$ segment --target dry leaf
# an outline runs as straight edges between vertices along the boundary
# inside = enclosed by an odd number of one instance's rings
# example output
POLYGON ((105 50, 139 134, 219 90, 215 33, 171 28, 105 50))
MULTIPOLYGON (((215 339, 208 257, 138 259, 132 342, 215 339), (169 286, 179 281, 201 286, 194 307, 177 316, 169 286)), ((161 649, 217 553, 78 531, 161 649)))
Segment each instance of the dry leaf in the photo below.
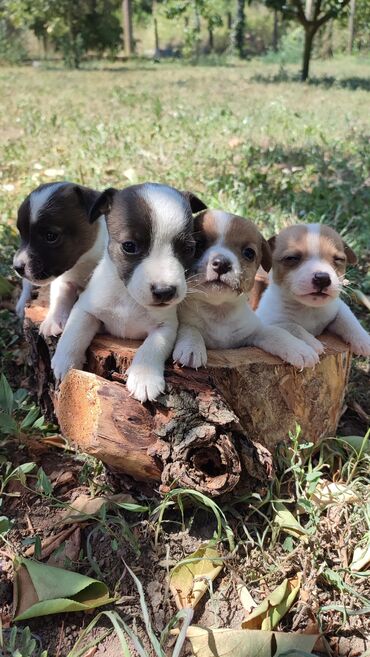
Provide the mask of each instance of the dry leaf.
POLYGON ((186 637, 190 640, 194 657, 278 657, 290 651, 295 651, 295 654, 311 653, 320 635, 307 635, 296 633, 273 632, 254 630, 222 629, 213 629, 189 626, 186 637))
POLYGON ((356 547, 353 554, 352 562, 350 565, 350 569, 353 571, 360 571, 370 564, 370 542, 368 542, 367 545, 360 547, 356 547))
POLYGON ((104 504, 125 503, 134 504, 136 503, 133 497, 128 494, 120 494, 107 497, 90 497, 86 494, 80 494, 74 501, 70 503, 70 506, 63 517, 61 522, 65 523, 74 522, 85 522, 88 518, 86 517, 97 515, 104 504))
POLYGON ((311 497, 311 501, 319 508, 324 508, 330 505, 349 503, 358 501, 358 497, 353 491, 353 490, 343 483, 337 482, 330 482, 323 480, 319 480, 314 492, 311 497))
POLYGON ((45 177, 46 176, 50 178, 57 178, 63 176, 65 172, 63 168, 48 168, 44 170, 45 177))
POLYGON ((287 533, 297 538, 301 538, 306 539, 306 531, 300 524, 293 515, 282 502, 274 502, 274 508, 276 513, 274 519, 274 523, 287 533))
POLYGON ((131 183, 135 183, 137 179, 137 175, 136 170, 132 168, 129 168, 123 172, 123 174, 131 183))
POLYGON ((249 614, 257 605, 244 583, 237 585, 237 591, 243 607, 245 611, 249 614))
POLYGON ((353 293, 359 302, 363 304, 369 311, 370 309, 370 298, 364 294, 361 290, 356 289, 352 291, 354 292, 353 293))
MULTIPOLYGON (((74 525, 54 535, 48 537, 44 539, 41 543, 41 554, 40 559, 42 560, 50 556, 54 550, 55 550, 62 544, 64 540, 70 536, 75 529, 77 525, 74 525)), ((35 545, 31 545, 25 552, 25 556, 29 557, 34 555, 35 551, 35 545)))
POLYGON ((235 136, 230 138, 228 144, 231 149, 232 149, 236 148, 244 143, 244 139, 240 139, 242 138, 235 136))
POLYGON ((299 591, 301 580, 301 574, 297 574, 294 578, 286 579, 263 600, 242 623, 242 628, 255 630, 259 629, 268 631, 273 630, 291 607, 299 591))
POLYGON ((46 564, 53 566, 62 568, 66 566, 66 561, 74 562, 78 561, 79 556, 81 547, 81 531, 80 527, 76 527, 72 533, 67 539, 63 545, 63 549, 56 554, 51 554, 46 564))
POLYGON ((202 546, 188 557, 177 565, 172 571, 170 577, 170 588, 175 600, 178 609, 189 607, 194 607, 209 588, 209 580, 213 581, 222 569, 223 565, 216 547, 211 547, 207 545, 202 546))
POLYGON ((64 437, 59 434, 56 434, 52 436, 47 436, 42 438, 42 443, 52 446, 63 448, 64 449, 69 447, 68 442, 64 437))

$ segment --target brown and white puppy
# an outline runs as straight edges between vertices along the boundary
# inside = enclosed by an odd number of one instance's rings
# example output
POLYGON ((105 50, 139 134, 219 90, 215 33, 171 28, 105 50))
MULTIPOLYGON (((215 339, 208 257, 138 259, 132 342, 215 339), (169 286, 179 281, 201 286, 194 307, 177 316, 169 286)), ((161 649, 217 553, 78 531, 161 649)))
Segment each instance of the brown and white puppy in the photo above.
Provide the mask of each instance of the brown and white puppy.
POLYGON ((47 316, 40 326, 40 332, 44 335, 57 335, 62 332, 72 307, 80 291, 85 288, 93 270, 102 256, 107 237, 105 222, 103 216, 92 227, 89 222, 89 211, 100 193, 95 190, 69 182, 58 182, 43 184, 29 194, 19 207, 17 225, 21 238, 20 247, 14 256, 13 265, 15 270, 23 279, 22 293, 16 308, 18 316, 23 317, 25 306, 30 297, 32 286, 43 286, 50 283, 50 304, 47 316))
POLYGON ((320 354, 324 349, 322 343, 314 337, 320 334, 326 329, 338 335, 349 344, 356 354, 370 356, 370 337, 348 307, 339 297, 342 288, 347 264, 354 265, 357 261, 356 256, 335 230, 323 224, 293 225, 285 229, 277 236, 270 240, 273 253, 272 281, 263 295, 257 311, 258 316, 266 323, 282 327, 311 346, 320 354))
POLYGON ((85 352, 94 336, 100 329, 118 337, 145 340, 137 351, 128 372, 127 387, 132 395, 140 401, 153 400, 165 389, 164 365, 173 348, 178 327, 177 308, 186 295, 187 287, 185 275, 194 257, 193 220, 192 214, 206 206, 192 194, 185 193, 165 185, 147 183, 129 187, 123 190, 107 189, 98 199, 90 214, 92 223, 102 212, 106 218, 109 235, 109 242, 103 258, 95 270, 86 289, 80 296, 72 311, 52 361, 52 365, 56 379, 62 379, 71 367, 81 368, 85 359, 85 352))
POLYGON ((208 210, 195 217, 196 259, 191 271, 188 284, 189 293, 179 309, 180 329, 173 354, 174 360, 186 366, 197 368, 206 364, 207 358, 206 347, 215 349, 240 347, 248 345, 258 346, 268 352, 278 356, 297 367, 314 366, 319 360, 314 350, 282 329, 265 326, 252 310, 248 303, 248 295, 252 289, 257 269, 261 265, 267 272, 271 265, 271 254, 269 245, 253 223, 241 217, 218 210, 208 210))

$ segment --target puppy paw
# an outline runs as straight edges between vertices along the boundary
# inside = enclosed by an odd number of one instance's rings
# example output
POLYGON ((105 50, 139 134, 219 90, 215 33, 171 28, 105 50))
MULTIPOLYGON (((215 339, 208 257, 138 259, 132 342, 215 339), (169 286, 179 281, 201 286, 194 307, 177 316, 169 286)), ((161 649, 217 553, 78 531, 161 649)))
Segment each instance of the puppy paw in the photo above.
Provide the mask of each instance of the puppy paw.
POLYGON ((325 349, 325 345, 323 343, 312 336, 313 337, 308 340, 307 338, 305 341, 309 346, 313 348, 316 353, 320 355, 324 353, 325 349))
POLYGON ((163 375, 147 368, 133 364, 127 371, 128 376, 126 386, 132 396, 140 402, 153 401, 165 390, 165 380, 163 375))
POLYGON ((204 343, 202 344, 191 345, 183 343, 180 340, 175 346, 173 354, 173 360, 177 362, 186 367, 197 369, 206 365, 207 361, 207 351, 204 343))
POLYGON ((302 369, 308 367, 313 367, 318 364, 320 359, 318 354, 313 348, 306 344, 302 342, 302 344, 298 346, 293 346, 286 352, 284 356, 281 356, 284 360, 298 369, 302 369))
POLYGON ((62 349, 57 348, 57 349, 51 361, 51 365, 54 375, 56 381, 59 382, 63 380, 69 370, 73 368, 82 369, 84 362, 84 357, 67 353, 62 349))
POLYGON ((69 314, 68 312, 63 312, 59 313, 53 314, 48 314, 43 322, 41 323, 39 331, 41 335, 45 337, 52 336, 57 336, 61 334, 67 322, 69 314))
POLYGON ((370 356, 370 336, 365 332, 359 335, 352 338, 350 343, 351 349, 356 355, 367 357, 370 356))

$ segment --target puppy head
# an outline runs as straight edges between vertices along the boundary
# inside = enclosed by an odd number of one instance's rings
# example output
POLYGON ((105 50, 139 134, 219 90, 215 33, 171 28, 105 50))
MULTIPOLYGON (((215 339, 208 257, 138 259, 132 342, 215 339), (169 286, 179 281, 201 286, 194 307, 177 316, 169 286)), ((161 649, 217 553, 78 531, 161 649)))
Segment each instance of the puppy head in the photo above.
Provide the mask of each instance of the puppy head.
POLYGON ((108 253, 131 296, 141 305, 161 307, 176 304, 182 301, 186 293, 185 273, 192 262, 196 245, 192 234, 193 226, 193 213, 206 207, 198 198, 191 194, 161 184, 147 183, 131 186, 122 190, 108 189, 102 193, 90 212, 90 220, 94 221, 100 214, 105 214, 109 236, 108 253))
POLYGON ((28 195, 19 208, 18 213, 17 227, 21 237, 21 244, 13 259, 13 267, 19 275, 38 285, 45 285, 74 266, 79 258, 92 247, 96 238, 97 227, 89 226, 89 209, 99 195, 96 191, 73 183, 61 182, 42 185, 28 195))
POLYGON ((192 268, 192 276, 189 282, 190 290, 196 293, 207 294, 207 301, 216 305, 231 300, 241 293, 247 293, 252 289, 256 272, 260 264, 268 272, 271 266, 271 255, 269 245, 252 222, 241 217, 218 210, 208 210, 195 217, 196 261, 192 268))
POLYGON ((356 264, 357 259, 354 253, 345 243, 336 231, 328 226, 317 224, 297 225, 286 228, 278 236, 271 238, 270 242, 273 252, 273 279, 279 285, 290 295, 303 304, 312 307, 322 307, 337 297, 340 293, 347 264, 356 264))

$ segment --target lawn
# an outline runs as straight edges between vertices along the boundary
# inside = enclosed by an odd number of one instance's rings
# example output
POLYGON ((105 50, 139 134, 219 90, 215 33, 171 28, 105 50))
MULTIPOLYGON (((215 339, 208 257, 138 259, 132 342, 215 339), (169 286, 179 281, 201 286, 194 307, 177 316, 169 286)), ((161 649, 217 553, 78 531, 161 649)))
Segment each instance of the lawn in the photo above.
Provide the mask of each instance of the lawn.
MULTIPOLYGON (((370 65, 362 59, 341 59, 313 64, 313 82, 304 86, 296 81, 297 68, 255 61, 216 66, 139 62, 129 65, 98 64, 79 71, 37 67, 0 69, 0 240, 0 273, 16 284, 9 267, 17 240, 15 225, 17 206, 27 193, 42 182, 58 179, 74 180, 100 189, 148 180, 162 182, 195 192, 212 206, 230 209, 255 221, 267 237, 285 225, 299 221, 325 221, 340 231, 360 257, 360 268, 350 273, 351 287, 370 294, 369 256, 370 232, 370 117, 369 113, 370 65)), ((204 626, 236 627, 244 615, 237 590, 242 580, 258 602, 285 578, 302 573, 301 591, 294 606, 277 627, 286 631, 322 628, 336 654, 357 654, 370 645, 370 585, 364 576, 350 570, 354 547, 369 544, 369 455, 364 446, 359 452, 337 440, 330 441, 318 450, 299 448, 292 437, 290 447, 277 456, 277 476, 265 498, 232 503, 223 509, 234 536, 234 547, 224 541, 219 549, 224 558, 222 573, 196 610, 194 620, 204 626), (321 477, 348 482, 349 500, 327 507, 313 503, 313 490, 321 477), (281 498, 302 528, 293 532, 277 521, 276 500, 281 498)), ((150 654, 150 639, 142 621, 137 590, 122 563, 123 558, 141 580, 155 631, 159 637, 176 610, 167 585, 167 570, 213 536, 217 522, 202 503, 188 504, 183 518, 171 497, 158 511, 159 498, 130 491, 146 510, 133 512, 116 507, 81 529, 80 550, 70 561, 72 569, 102 579, 120 598, 112 608, 131 626, 136 616, 137 632, 150 654)), ((4 545, 5 555, 24 553, 34 534, 43 540, 74 495, 106 492, 113 484, 100 465, 85 457, 56 451, 38 454, 13 442, 7 457, 14 465, 31 460, 46 471, 51 490, 37 471, 25 481, 16 474, 6 491, 21 495, 21 499, 4 496, 3 511, 14 523, 4 545), (72 475, 61 485, 57 478, 61 470, 72 475)), ((30 630, 39 636, 50 657, 65 657, 90 619, 80 613, 29 621, 30 630)), ((8 298, 0 307, 0 338, 2 365, 14 389, 23 386, 28 376, 24 347, 8 298)), ((365 435, 370 413, 370 370, 364 359, 355 360, 341 432, 365 435)), ((121 654, 117 636, 110 635, 93 655, 115 657, 121 654)), ((3 584, 6 614, 11 596, 10 563, 4 555, 3 584)), ((352 300, 354 311, 370 327, 368 310, 352 300)))

